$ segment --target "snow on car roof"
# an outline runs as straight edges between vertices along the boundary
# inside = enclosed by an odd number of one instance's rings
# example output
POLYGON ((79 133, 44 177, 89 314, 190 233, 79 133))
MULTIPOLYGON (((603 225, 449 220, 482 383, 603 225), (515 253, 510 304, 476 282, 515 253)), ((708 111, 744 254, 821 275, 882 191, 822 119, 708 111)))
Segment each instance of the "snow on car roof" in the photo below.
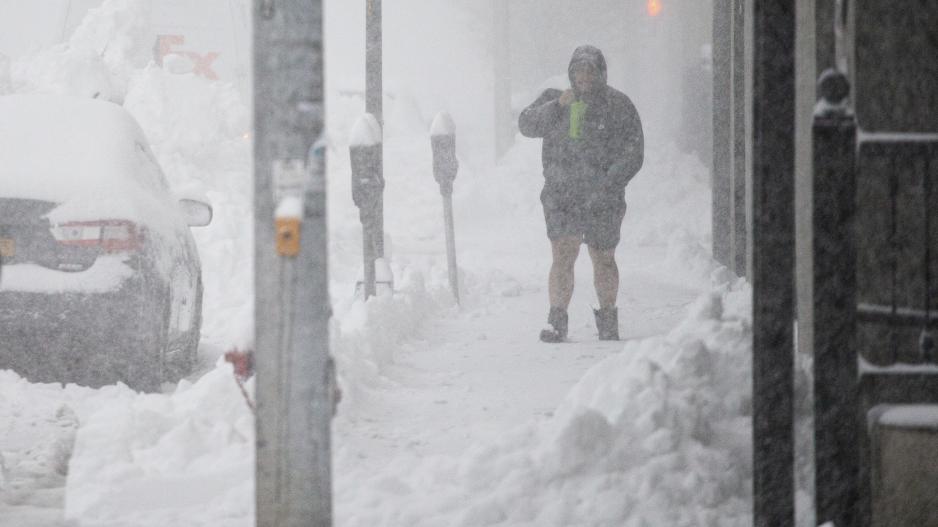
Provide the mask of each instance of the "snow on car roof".
POLYGON ((122 189, 159 186, 162 177, 149 149, 141 128, 124 108, 109 102, 74 97, 45 95, 9 95, 0 97, 0 197, 29 198, 61 203, 78 198, 100 197, 102 192, 113 193, 122 189))

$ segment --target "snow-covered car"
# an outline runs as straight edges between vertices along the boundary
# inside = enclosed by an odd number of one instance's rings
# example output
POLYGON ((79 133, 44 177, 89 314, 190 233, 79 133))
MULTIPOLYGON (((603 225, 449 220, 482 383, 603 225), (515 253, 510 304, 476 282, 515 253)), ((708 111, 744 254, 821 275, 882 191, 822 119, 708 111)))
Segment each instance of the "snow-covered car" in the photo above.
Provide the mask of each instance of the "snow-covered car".
POLYGON ((0 369, 12 369, 31 380, 43 382, 74 382, 94 386, 121 381, 137 389, 152 390, 188 371, 196 359, 201 324, 201 265, 190 227, 210 224, 212 208, 202 201, 174 197, 139 125, 123 107, 106 101, 46 95, 10 95, 0 97, 0 369))

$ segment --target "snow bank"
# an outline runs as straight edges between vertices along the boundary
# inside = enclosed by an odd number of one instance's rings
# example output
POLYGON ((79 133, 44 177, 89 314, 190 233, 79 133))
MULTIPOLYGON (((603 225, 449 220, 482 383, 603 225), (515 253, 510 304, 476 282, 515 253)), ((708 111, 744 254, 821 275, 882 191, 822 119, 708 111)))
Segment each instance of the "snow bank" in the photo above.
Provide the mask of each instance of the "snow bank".
POLYGON ((19 92, 36 92, 73 95, 122 102, 128 83, 134 71, 146 65, 152 52, 152 44, 148 30, 150 11, 150 3, 142 0, 106 0, 100 7, 90 10, 68 41, 35 54, 17 59, 13 65, 13 79, 14 89, 19 92))
MULTIPOLYGON (((619 353, 596 365, 571 389, 551 420, 542 425, 522 423, 497 442, 477 445, 461 456, 418 459, 404 453, 379 474, 359 472, 357 464, 338 459, 336 479, 337 524, 349 526, 396 525, 510 525, 514 526, 621 525, 749 525, 750 482, 749 387, 751 344, 749 288, 739 281, 701 296, 678 327, 665 336, 627 343, 619 353)), ((192 385, 183 382, 172 395, 136 395, 117 390, 84 420, 77 437, 67 487, 67 516, 90 526, 145 525, 250 525, 252 511, 253 421, 227 365, 221 365, 192 385)), ((351 304, 338 324, 334 345, 345 372, 363 377, 376 376, 429 310, 446 302, 427 293, 417 273, 404 273, 400 294, 351 304)))
POLYGON ((336 359, 339 382, 344 394, 340 411, 343 418, 354 418, 358 406, 366 403, 374 387, 388 387, 390 382, 385 376, 388 367, 393 364, 402 344, 414 336, 428 319, 445 314, 455 309, 455 303, 445 283, 439 280, 439 274, 429 287, 423 274, 414 268, 398 269, 395 295, 380 295, 372 298, 367 302, 354 298, 338 304, 331 328, 331 350, 336 359))
POLYGON ((515 526, 618 525, 748 525, 750 521, 750 393, 749 388, 751 342, 749 288, 739 281, 699 298, 682 323, 667 335, 626 344, 622 352, 594 366, 570 392, 550 422, 543 426, 523 425, 498 443, 478 446, 461 459, 397 459, 382 478, 370 479, 364 474, 338 474, 338 521, 344 525, 510 525, 515 526))
POLYGON ((183 381, 170 396, 117 391, 84 420, 76 439, 66 487, 65 518, 81 520, 81 526, 253 525, 254 419, 237 386, 230 365, 222 364, 192 384, 183 381))
POLYGON ((124 386, 108 387, 98 390, 71 385, 30 383, 12 372, 0 370, 0 525, 43 525, 56 524, 61 521, 61 489, 64 485, 77 429, 82 419, 108 401, 133 393, 124 386))

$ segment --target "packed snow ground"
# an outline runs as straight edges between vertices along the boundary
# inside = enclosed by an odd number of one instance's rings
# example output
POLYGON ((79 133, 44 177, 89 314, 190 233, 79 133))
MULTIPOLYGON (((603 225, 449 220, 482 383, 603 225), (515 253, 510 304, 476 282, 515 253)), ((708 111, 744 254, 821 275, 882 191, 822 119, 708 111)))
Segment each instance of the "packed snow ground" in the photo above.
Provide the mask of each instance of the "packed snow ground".
MULTIPOLYGON (((440 196, 432 177, 428 133, 434 109, 413 110, 414 100, 402 96, 386 100, 386 225, 396 293, 361 302, 352 293, 360 267, 360 229, 350 195, 347 141, 364 105, 360 97, 329 92, 329 172, 332 291, 335 314, 331 337, 344 397, 334 428, 335 522, 341 526, 497 525, 528 526, 748 525, 750 504, 749 289, 708 257, 709 195, 704 167, 665 144, 650 140, 645 167, 626 192, 629 206, 618 254, 623 279, 619 300, 623 343, 597 343, 589 306, 595 302, 586 251, 578 262, 569 344, 543 345, 535 339, 546 317, 549 255, 538 198, 541 183, 539 142, 522 139, 497 167, 466 157, 456 182, 455 207, 463 304, 457 307, 447 289, 440 196)), ((163 526, 253 525, 253 419, 228 366, 218 360, 224 350, 251 347, 252 268, 249 111, 233 87, 186 74, 173 74, 146 62, 135 35, 146 12, 130 0, 112 0, 90 15, 68 43, 0 66, 0 91, 100 94, 123 105, 138 119, 167 175, 181 193, 207 196, 216 209, 214 225, 194 232, 202 255, 206 292, 201 371, 160 394, 138 394, 120 385, 100 389, 29 383, 12 372, 0 371, 0 525, 163 526), (96 55, 103 38, 108 53, 96 55)))

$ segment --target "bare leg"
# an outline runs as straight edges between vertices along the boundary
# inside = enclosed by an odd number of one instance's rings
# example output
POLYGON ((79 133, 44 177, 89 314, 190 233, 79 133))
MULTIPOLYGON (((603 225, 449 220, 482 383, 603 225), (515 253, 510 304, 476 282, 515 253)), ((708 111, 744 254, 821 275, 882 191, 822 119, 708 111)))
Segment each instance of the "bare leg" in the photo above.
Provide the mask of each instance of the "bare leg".
POLYGON ((579 252, 581 241, 580 237, 570 237, 552 241, 552 253, 553 259, 549 277, 549 294, 551 307, 566 309, 571 301, 574 285, 574 265, 579 252))
POLYGON ((615 307, 619 285, 619 274, 617 264, 615 260, 615 249, 607 250, 600 250, 589 247, 589 253, 593 263, 594 273, 594 284, 600 308, 615 307))

